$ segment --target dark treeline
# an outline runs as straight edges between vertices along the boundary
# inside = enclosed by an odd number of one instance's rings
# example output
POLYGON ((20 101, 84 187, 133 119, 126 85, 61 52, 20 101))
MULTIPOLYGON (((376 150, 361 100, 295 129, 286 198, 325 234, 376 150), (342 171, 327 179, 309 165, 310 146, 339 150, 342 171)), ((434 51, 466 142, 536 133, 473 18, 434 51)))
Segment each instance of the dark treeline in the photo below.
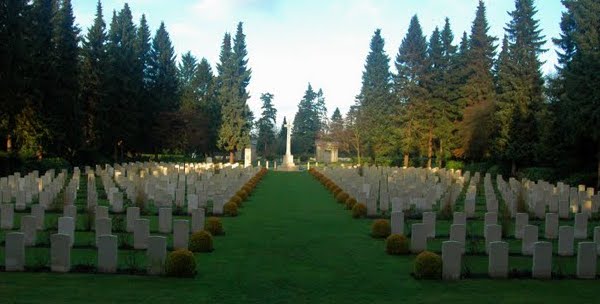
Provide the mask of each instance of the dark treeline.
POLYGON ((485 4, 480 0, 470 33, 464 32, 459 45, 453 45, 454 36, 449 19, 426 38, 417 16, 413 17, 393 63, 397 73, 390 72, 390 59, 384 50, 384 41, 380 30, 376 30, 372 38, 363 74, 361 91, 345 119, 344 131, 333 137, 361 160, 370 163, 422 166, 444 166, 448 160, 462 160, 494 164, 498 172, 515 175, 523 169, 534 167, 554 168, 551 179, 579 172, 585 173, 578 180, 593 184, 600 169, 600 48, 600 0, 562 0, 566 10, 561 20, 562 35, 553 41, 559 48, 560 61, 555 75, 543 78, 539 55, 548 50, 542 49, 546 39, 540 29, 533 0, 516 0, 514 10, 509 13, 511 20, 506 26, 503 40, 490 36, 485 4))
POLYGON ((216 75, 206 59, 198 60, 189 52, 182 55, 179 64, 166 27, 162 22, 153 36, 144 15, 136 24, 128 4, 105 19, 101 3, 97 3, 96 19, 83 36, 75 21, 70 0, 8 0, 0 2, 0 131, 4 138, 3 150, 12 155, 40 158, 47 156, 59 156, 75 163, 93 163, 105 160, 121 160, 138 156, 142 153, 183 152, 195 152, 200 155, 211 155, 217 151, 234 152, 248 145, 252 116, 246 102, 249 97, 246 88, 249 82, 251 72, 247 65, 247 53, 244 33, 240 22, 234 36, 225 33, 216 75))

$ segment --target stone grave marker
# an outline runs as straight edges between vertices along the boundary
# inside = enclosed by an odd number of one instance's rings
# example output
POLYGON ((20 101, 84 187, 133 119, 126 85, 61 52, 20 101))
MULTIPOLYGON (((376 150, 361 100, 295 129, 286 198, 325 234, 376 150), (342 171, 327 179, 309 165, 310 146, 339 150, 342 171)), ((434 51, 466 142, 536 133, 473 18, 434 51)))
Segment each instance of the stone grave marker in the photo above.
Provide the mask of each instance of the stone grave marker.
POLYGON ((508 243, 499 241, 500 242, 492 242, 489 244, 488 263, 488 273, 491 278, 498 279, 504 279, 508 277, 509 261, 508 257, 509 249, 508 243))
POLYGON ((597 252, 596 243, 592 242, 581 242, 578 244, 577 265, 577 271, 576 269, 577 278, 582 279, 595 279, 596 275, 597 263, 597 252))
POLYGON ((442 278, 445 280, 456 280, 460 279, 461 269, 462 248, 463 248, 462 244, 458 242, 452 241, 446 241, 442 243, 442 262, 443 260, 442 278))
POLYGON ((552 243, 548 242, 535 242, 533 248, 533 256, 532 277, 538 279, 551 279, 552 261, 552 243))
POLYGON ((70 241, 70 236, 65 234, 51 234, 51 259, 50 263, 52 272, 69 272, 71 264, 70 259, 70 248, 71 250, 70 241))
POLYGON ((563 256, 572 256, 574 253, 574 230, 572 226, 562 226, 559 228, 558 247, 558 255, 563 256))
POLYGON ((25 250, 24 233, 20 232, 10 232, 6 234, 5 245, 5 270, 9 272, 14 271, 24 271, 25 261, 25 250))
POLYGON ((98 237, 97 245, 98 249, 98 272, 105 273, 114 273, 117 271, 118 253, 118 241, 117 236, 113 235, 102 235, 98 237))

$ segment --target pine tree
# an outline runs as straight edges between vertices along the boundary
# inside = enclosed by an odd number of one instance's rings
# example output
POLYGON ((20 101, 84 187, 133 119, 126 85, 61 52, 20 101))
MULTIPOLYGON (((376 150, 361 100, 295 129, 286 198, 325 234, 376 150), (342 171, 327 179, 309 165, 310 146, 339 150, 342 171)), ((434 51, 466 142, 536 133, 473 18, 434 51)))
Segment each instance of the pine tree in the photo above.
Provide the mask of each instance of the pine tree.
POLYGON ((27 71, 30 64, 28 55, 30 48, 28 38, 28 20, 30 17, 30 8, 25 0, 9 0, 0 3, 0 107, 2 110, 0 116, 0 132, 4 137, 6 145, 2 145, 8 152, 12 152, 13 144, 13 139, 16 122, 15 116, 22 110, 26 100, 31 93, 26 88, 27 71))
POLYGON ((83 130, 84 148, 97 150, 102 141, 100 131, 102 123, 98 120, 102 119, 99 112, 105 101, 106 95, 106 71, 107 65, 106 42, 107 37, 106 32, 106 25, 103 19, 103 15, 101 2, 98 1, 94 23, 88 30, 88 32, 82 44, 82 58, 80 78, 81 80, 81 100, 83 112, 83 130))
POLYGON ((198 65, 197 60, 189 51, 181 56, 181 61, 178 66, 178 75, 180 86, 180 104, 182 110, 194 112, 199 109, 199 103, 200 99, 199 94, 197 77, 198 71, 198 65))
POLYGON ((318 89, 315 107, 315 111, 316 111, 318 116, 319 128, 318 133, 322 135, 326 134, 329 131, 327 130, 328 126, 327 107, 326 107, 324 94, 322 89, 318 89))
POLYGON ((152 39, 146 16, 142 14, 139 25, 137 29, 134 47, 136 56, 134 84, 136 93, 137 105, 138 112, 136 114, 137 125, 136 146, 142 149, 149 150, 155 147, 155 135, 147 131, 155 120, 158 112, 157 106, 152 100, 152 95, 150 91, 151 79, 150 80, 151 53, 152 49, 151 40, 152 39))
MULTIPOLYGON (((568 11, 563 16, 561 23, 563 32, 557 46, 562 48, 563 59, 560 79, 563 93, 560 97, 560 106, 561 112, 557 114, 561 119, 561 127, 570 131, 568 139, 572 142, 587 142, 587 148, 595 145, 597 164, 597 186, 600 187, 600 131, 598 127, 600 120, 600 92, 596 89, 600 79, 600 30, 600 3, 596 0, 565 1, 563 1, 568 11)), ((577 155, 579 159, 584 155, 577 155)))
POLYGON ((492 72, 496 47, 494 44, 497 39, 488 35, 489 27, 486 15, 486 8, 484 2, 480 0, 472 26, 466 55, 465 70, 466 80, 460 90, 461 103, 465 105, 459 130, 459 135, 463 140, 459 155, 473 159, 481 159, 489 156, 489 151, 492 128, 495 92, 494 78, 492 72))
POLYGON ((79 51, 78 47, 79 37, 79 30, 76 26, 72 6, 70 0, 62 0, 58 10, 52 20, 53 26, 53 31, 52 42, 53 46, 52 53, 52 65, 57 76, 55 79, 54 86, 51 94, 55 104, 50 108, 45 109, 49 118, 49 127, 53 134, 54 148, 59 155, 64 155, 70 157, 74 157, 81 145, 81 128, 72 127, 80 125, 81 110, 78 99, 79 89, 79 72, 78 61, 79 51))
POLYGON ((275 138, 276 110, 273 105, 272 102, 274 95, 270 93, 263 93, 260 98, 263 103, 262 108, 262 113, 261 118, 257 121, 258 129, 257 146, 260 150, 266 159, 270 159, 274 156, 275 138))
POLYGON ((328 138, 332 141, 338 144, 338 146, 341 150, 345 146, 344 143, 345 132, 344 125, 344 120, 338 107, 334 111, 330 120, 329 127, 329 134, 328 138))
POLYGON ((515 10, 508 14, 513 18, 506 26, 509 53, 507 66, 510 80, 510 85, 503 88, 504 93, 510 96, 503 99, 511 103, 513 110, 506 157, 512 161, 512 173, 516 175, 516 164, 530 164, 535 158, 540 136, 536 114, 541 112, 543 105, 543 88, 544 82, 542 77, 541 68, 542 63, 539 59, 539 55, 546 51, 542 47, 546 43, 539 27, 539 20, 535 19, 536 10, 533 4, 533 0, 515 0, 515 10))
POLYGON ((217 151, 218 132, 221 124, 221 106, 216 95, 216 81, 210 65, 206 59, 202 58, 198 66, 196 78, 200 109, 201 113, 205 116, 208 122, 207 139, 207 143, 206 152, 212 153, 217 151))
POLYGON ((406 168, 409 164, 409 155, 414 149, 418 147, 419 137, 425 134, 430 134, 429 130, 425 130, 427 125, 426 120, 428 120, 427 114, 430 110, 428 103, 429 94, 426 86, 429 67, 427 55, 427 43, 422 31, 417 15, 414 15, 411 20, 408 31, 400 46, 395 63, 398 74, 394 77, 395 89, 399 102, 399 110, 401 114, 397 118, 397 123, 401 126, 398 130, 401 143, 401 149, 404 156, 403 162, 406 168))
POLYGON ((304 95, 303 98, 298 105, 298 109, 293 121, 293 136, 294 140, 292 143, 292 154, 305 155, 315 153, 315 141, 317 138, 320 124, 319 117, 316 106, 317 98, 317 94, 313 89, 310 83, 309 83, 304 95))
MULTIPOLYGON (((124 155, 125 149, 130 149, 138 144, 137 138, 140 134, 138 122, 140 116, 139 99, 139 86, 138 86, 140 66, 137 46, 137 29, 133 23, 131 10, 126 3, 123 8, 118 14, 114 12, 109 30, 107 48, 108 66, 107 71, 109 75, 107 89, 108 98, 102 111, 104 124, 103 128, 104 140, 103 150, 107 153, 112 152, 115 160, 124 155)), ((144 130, 150 130, 146 126, 144 130)))
POLYGON ((242 29, 242 24, 239 22, 233 48, 232 50, 230 34, 226 33, 223 42, 220 58, 221 61, 217 67, 219 72, 218 85, 218 93, 221 106, 221 123, 219 131, 219 135, 218 146, 223 149, 229 152, 230 156, 229 160, 231 164, 235 161, 234 154, 235 152, 248 146, 250 142, 251 121, 252 117, 251 113, 246 102, 249 97, 246 88, 250 79, 250 71, 247 67, 245 36, 242 29))
POLYGON ((364 142, 363 150, 367 152, 373 160, 391 153, 393 145, 389 139, 392 126, 390 122, 391 115, 390 108, 393 108, 392 95, 392 86, 391 82, 392 76, 390 72, 389 62, 390 60, 384 49, 385 42, 381 35, 381 30, 377 29, 374 33, 370 42, 370 50, 367 56, 364 70, 362 76, 362 84, 360 93, 357 97, 358 103, 361 109, 355 112, 360 115, 356 117, 355 123, 359 128, 363 128, 364 133, 361 138, 364 142))
POLYGON ((169 35, 163 22, 162 21, 153 39, 150 60, 150 91, 157 105, 160 112, 175 111, 179 108, 178 87, 176 56, 169 35))

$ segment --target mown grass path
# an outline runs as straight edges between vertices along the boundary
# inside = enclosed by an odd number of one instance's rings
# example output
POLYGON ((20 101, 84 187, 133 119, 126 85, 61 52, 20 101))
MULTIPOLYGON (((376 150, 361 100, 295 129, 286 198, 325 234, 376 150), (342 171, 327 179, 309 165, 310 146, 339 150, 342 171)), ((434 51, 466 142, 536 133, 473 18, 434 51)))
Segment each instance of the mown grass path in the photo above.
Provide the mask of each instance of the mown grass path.
MULTIPOLYGON (((495 281, 483 279, 449 282, 416 281, 409 276, 414 256, 397 257, 385 255, 383 241, 372 239, 369 235, 370 220, 353 220, 322 186, 307 173, 272 172, 267 174, 237 218, 224 218, 225 236, 216 238, 214 253, 197 255, 199 275, 194 279, 180 279, 119 275, 0 273, 0 303, 110 303, 114 302, 125 303, 305 303, 431 303, 449 302, 498 303, 557 303, 577 299, 590 304, 598 299, 596 295, 597 281, 551 281, 519 280, 495 281)), ((481 257, 474 260, 479 268, 487 268, 487 258, 481 257)))

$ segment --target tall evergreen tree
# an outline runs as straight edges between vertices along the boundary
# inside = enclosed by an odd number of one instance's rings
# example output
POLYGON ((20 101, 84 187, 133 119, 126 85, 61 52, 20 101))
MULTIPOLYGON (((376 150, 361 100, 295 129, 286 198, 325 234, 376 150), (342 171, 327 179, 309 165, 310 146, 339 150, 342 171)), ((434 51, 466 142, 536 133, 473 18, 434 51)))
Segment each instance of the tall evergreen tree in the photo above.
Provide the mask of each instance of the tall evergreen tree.
POLYGON ((175 111, 179 108, 178 87, 176 56, 169 35, 163 22, 162 21, 153 39, 150 61, 150 91, 157 105, 158 110, 163 112, 168 111, 175 111))
POLYGON ((107 65, 106 42, 107 37, 106 32, 106 25, 103 19, 103 15, 101 2, 97 1, 96 16, 93 25, 89 28, 86 36, 82 43, 82 58, 80 78, 81 80, 81 102, 83 113, 82 121, 84 146, 88 149, 99 149, 101 141, 100 134, 101 125, 99 112, 106 98, 106 71, 107 65))
POLYGON ((114 11, 109 31, 107 47, 108 66, 107 70, 110 76, 108 80, 107 91, 108 96, 103 111, 103 127, 104 141, 103 150, 108 153, 112 152, 115 160, 124 154, 125 150, 136 146, 139 129, 137 122, 140 116, 138 107, 139 89, 137 82, 139 78, 139 70, 138 51, 136 47, 137 39, 137 30, 132 19, 132 13, 127 3, 118 14, 114 11))
POLYGON ((30 7, 27 5, 28 1, 20 0, 10 0, 0 3, 0 107, 2 110, 0 116, 0 133, 5 141, 5 145, 0 145, 4 149, 12 153, 14 132, 16 123, 15 117, 22 109, 26 100, 30 94, 27 89, 26 75, 29 64, 29 58, 28 54, 30 50, 28 38, 28 19, 30 19, 30 7))
POLYGON ((463 111, 462 120, 459 130, 460 136, 463 140, 459 155, 475 159, 480 159, 489 156, 490 137, 491 137, 495 95, 495 88, 492 70, 494 63, 496 38, 488 35, 489 27, 486 15, 486 8, 484 2, 480 0, 472 26, 469 41, 469 47, 466 58, 465 69, 466 79, 464 84, 461 88, 462 103, 466 106, 463 111))
POLYGON ((216 81, 210 65, 206 59, 202 58, 198 66, 196 78, 199 103, 201 111, 208 121, 207 142, 206 152, 211 153, 211 154, 217 150, 218 133, 220 128, 221 114, 221 106, 216 94, 216 81))
POLYGON ((317 96, 315 106, 315 111, 317 112, 319 124, 319 131, 317 131, 321 134, 325 134, 329 131, 327 130, 328 124, 327 107, 326 107, 324 94, 322 89, 318 89, 317 96))
POLYGON ((408 31, 400 46, 395 63, 398 74, 394 77, 395 89, 399 102, 399 110, 401 114, 397 117, 398 123, 401 127, 398 129, 400 133, 401 149, 404 156, 403 162, 405 167, 409 165, 409 155, 414 149, 418 147, 419 136, 426 133, 429 134, 429 131, 423 129, 427 127, 426 116, 430 109, 427 102, 429 95, 426 85, 429 67, 427 55, 427 42, 421 27, 417 16, 415 14, 411 19, 408 31))
POLYGON ((298 109, 293 121, 293 135, 294 140, 292 146, 293 154, 304 155, 315 153, 315 141, 317 138, 320 126, 319 117, 316 106, 317 100, 317 93, 313 89, 310 83, 309 83, 304 95, 303 98, 298 105, 298 109))
POLYGON ((78 47, 79 37, 79 30, 75 24, 75 20, 72 7, 70 0, 62 0, 58 10, 52 20, 53 26, 53 31, 52 42, 53 46, 52 53, 52 65, 56 75, 52 92, 52 97, 55 102, 53 106, 44 110, 50 118, 49 125, 53 134, 54 150, 61 155, 73 157, 80 147, 81 141, 81 128, 72 127, 80 125, 81 110, 78 99, 79 89, 79 68, 78 61, 79 51, 78 47))
POLYGON ((502 98, 503 102, 508 102, 513 109, 505 157, 512 162, 512 173, 516 174, 516 164, 528 164, 534 161, 540 137, 536 114, 541 112, 543 105, 543 87, 544 83, 541 70, 542 63, 539 59, 539 55, 546 51, 542 47, 546 43, 539 27, 539 20, 535 20, 536 9, 533 4, 533 0, 515 0, 515 10, 508 14, 513 18, 507 25, 506 29, 508 41, 508 54, 505 58, 504 68, 509 81, 503 83, 502 93, 509 95, 502 98))
MULTIPOLYGON (((561 25, 563 32, 560 39, 556 41, 562 49, 561 87, 563 92, 560 97, 560 107, 562 111, 558 114, 561 119, 561 127, 570 131, 568 139, 573 143, 583 142, 588 151, 593 150, 595 145, 597 166, 597 186, 600 187, 600 130, 598 126, 600 122, 600 92, 596 89, 600 79, 600 4, 597 0, 582 0, 576 1, 566 0, 562 2, 567 7, 567 13, 563 14, 561 25)), ((586 154, 582 153, 576 157, 585 159, 586 154)))
POLYGON ((200 99, 199 94, 197 77, 198 71, 198 66, 197 59, 189 51, 182 55, 178 68, 178 75, 180 86, 180 104, 182 110, 191 111, 199 110, 199 103, 200 99))
POLYGON ((137 60, 135 67, 134 78, 133 80, 136 93, 137 105, 138 112, 136 113, 137 121, 136 146, 142 149, 148 150, 154 147, 154 139, 155 135, 147 130, 151 128, 152 123, 157 119, 158 107, 152 100, 152 95, 150 91, 151 81, 150 77, 151 59, 151 53, 152 49, 151 40, 152 39, 146 16, 142 14, 139 25, 137 29, 134 45, 137 60))
POLYGON ((243 34, 242 23, 239 23, 234 41, 233 49, 231 46, 231 37, 226 33, 224 39, 220 57, 221 61, 217 67, 219 72, 219 77, 218 84, 219 88, 218 92, 221 105, 221 123, 219 131, 219 139, 218 143, 219 147, 230 153, 230 163, 235 162, 234 153, 246 147, 250 144, 250 136, 252 115, 246 102, 249 97, 246 88, 249 82, 251 71, 247 67, 247 53, 245 41, 245 35, 243 34))
POLYGON ((392 85, 391 81, 392 77, 389 65, 390 60, 384 49, 385 42, 381 35, 381 30, 377 28, 372 37, 370 43, 370 50, 367 56, 362 78, 362 84, 360 93, 357 97, 358 105, 362 108, 355 113, 362 115, 357 116, 355 123, 358 126, 364 126, 364 136, 360 139, 364 140, 364 150, 371 156, 372 160, 390 153, 393 149, 393 145, 389 139, 392 126, 390 122, 391 114, 389 110, 394 104, 392 101, 392 85))
POLYGON ((260 98, 263 103, 262 108, 262 113, 261 118, 257 121, 258 129, 257 146, 262 153, 263 157, 268 158, 272 158, 274 155, 275 142, 276 140, 275 136, 276 114, 276 110, 273 105, 272 102, 274 95, 270 93, 263 93, 260 98))

